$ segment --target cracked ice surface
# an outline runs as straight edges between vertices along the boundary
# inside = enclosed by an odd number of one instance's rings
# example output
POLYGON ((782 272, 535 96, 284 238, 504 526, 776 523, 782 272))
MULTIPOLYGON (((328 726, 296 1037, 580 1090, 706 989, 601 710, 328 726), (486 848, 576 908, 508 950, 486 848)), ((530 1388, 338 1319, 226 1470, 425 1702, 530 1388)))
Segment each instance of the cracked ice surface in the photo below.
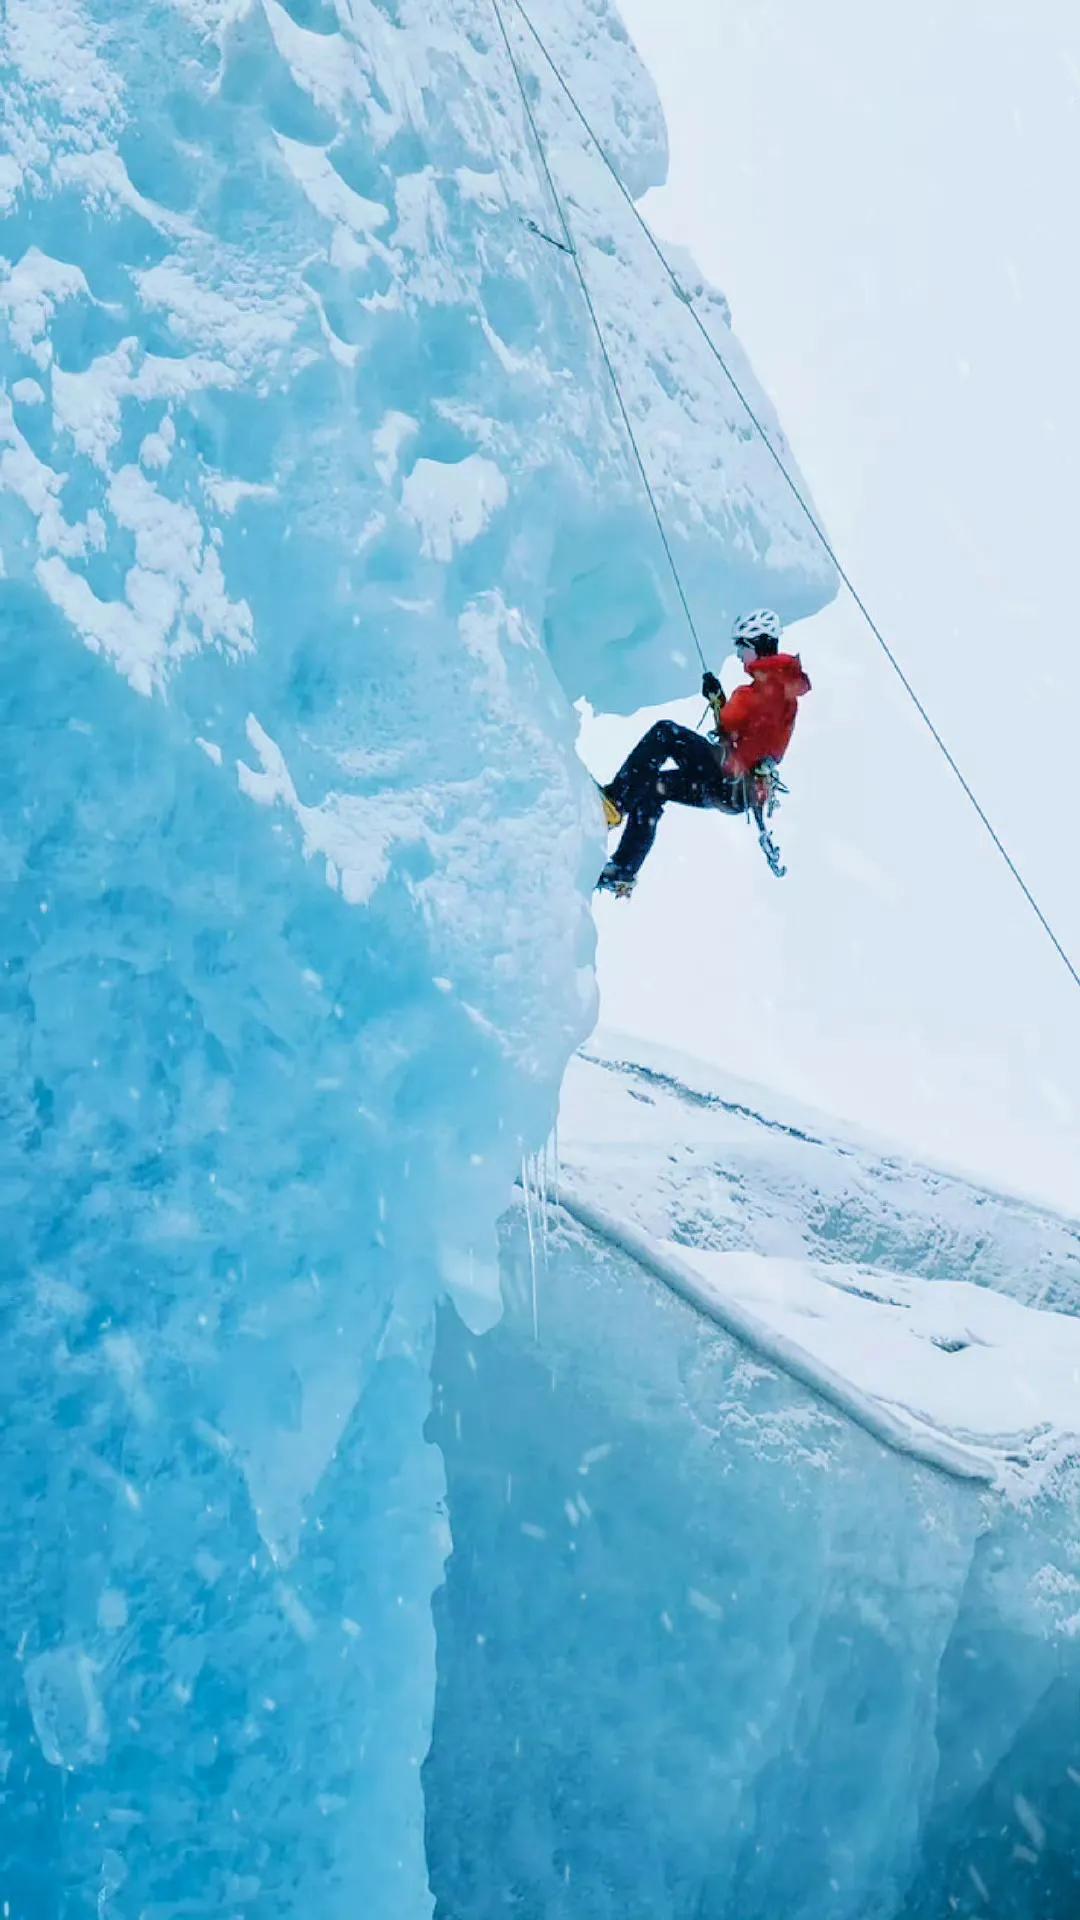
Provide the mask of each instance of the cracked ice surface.
MULTIPOLYGON (((446 1551, 438 1455, 423 1442, 434 1298, 449 1284, 476 1325, 496 1311, 495 1228, 522 1145, 544 1137, 564 1059, 592 1018, 591 930, 584 896, 602 856, 594 796, 575 758, 568 694, 635 703, 683 687, 685 640, 568 264, 524 224, 549 218, 504 49, 473 0, 161 0, 6 0, 0 33, 0 610, 3 638, 3 1141, 0 1170, 7 1228, 3 1613, 6 1803, 3 1896, 15 1914, 415 1915, 428 1910, 419 1777, 435 1690, 430 1598, 446 1551)), ((722 620, 745 594, 806 613, 832 590, 760 451, 749 444, 691 329, 655 296, 619 202, 583 163, 561 106, 542 107, 601 296, 616 308, 612 342, 689 578, 722 620)), ((536 11, 635 189, 661 176, 665 143, 655 96, 606 0, 550 0, 536 11)))

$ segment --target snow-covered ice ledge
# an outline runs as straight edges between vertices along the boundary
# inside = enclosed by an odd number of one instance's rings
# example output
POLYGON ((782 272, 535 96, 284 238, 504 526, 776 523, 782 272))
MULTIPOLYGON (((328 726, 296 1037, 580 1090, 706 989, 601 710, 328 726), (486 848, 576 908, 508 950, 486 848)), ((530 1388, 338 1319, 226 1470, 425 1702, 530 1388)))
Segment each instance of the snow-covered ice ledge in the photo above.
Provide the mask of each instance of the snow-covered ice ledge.
MULTIPOLYGON (((905 1408, 895 1410, 784 1330, 767 1312, 776 1301, 766 1292, 757 1312, 746 1304, 748 1298, 759 1303, 759 1294, 744 1280, 761 1256, 712 1256, 713 1264, 701 1272, 702 1255, 692 1261, 561 1185, 559 1206, 598 1239, 628 1254, 643 1270, 737 1339, 748 1352, 776 1366, 787 1377, 803 1385, 885 1446, 959 1479, 994 1484, 995 1467, 988 1457, 964 1446, 905 1408), (717 1270, 720 1259, 734 1267, 743 1285, 724 1284, 725 1276, 717 1270)), ((897 1379, 906 1379, 902 1369, 897 1369, 897 1379)))
POLYGON ((941 1914, 1073 1912, 1080 1687, 1080 1482, 1075 1424, 1080 1318, 1030 1302, 1033 1279, 1061 1302, 1075 1295, 1076 1224, 903 1161, 839 1126, 697 1066, 601 1038, 572 1070, 563 1109, 557 1206, 531 1190, 504 1223, 505 1322, 478 1341, 446 1316, 439 1332, 435 1431, 446 1457, 455 1549, 438 1609, 440 1696, 427 1782, 433 1879, 444 1912, 475 1920, 505 1899, 570 1920, 642 1912, 760 1920, 940 1920, 941 1914), (1016 1257, 1017 1300, 998 1288, 987 1211, 1016 1257), (841 1194, 860 1258, 827 1226, 841 1194))

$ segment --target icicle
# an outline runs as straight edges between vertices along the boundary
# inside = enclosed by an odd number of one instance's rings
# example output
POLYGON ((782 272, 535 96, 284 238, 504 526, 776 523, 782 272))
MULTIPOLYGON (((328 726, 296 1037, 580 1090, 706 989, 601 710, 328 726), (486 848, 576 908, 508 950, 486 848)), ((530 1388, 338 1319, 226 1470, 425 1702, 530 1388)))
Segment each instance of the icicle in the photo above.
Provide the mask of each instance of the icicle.
POLYGON ((541 1244, 543 1264, 546 1271, 549 1255, 549 1215, 550 1201, 548 1155, 548 1142, 545 1141, 540 1158, 540 1196, 541 1244))
POLYGON ((538 1323, 537 1258, 532 1212, 529 1165, 527 1157, 523 1154, 521 1166, 521 1175, 526 1217, 530 1259, 534 1338, 539 1342, 538 1323))

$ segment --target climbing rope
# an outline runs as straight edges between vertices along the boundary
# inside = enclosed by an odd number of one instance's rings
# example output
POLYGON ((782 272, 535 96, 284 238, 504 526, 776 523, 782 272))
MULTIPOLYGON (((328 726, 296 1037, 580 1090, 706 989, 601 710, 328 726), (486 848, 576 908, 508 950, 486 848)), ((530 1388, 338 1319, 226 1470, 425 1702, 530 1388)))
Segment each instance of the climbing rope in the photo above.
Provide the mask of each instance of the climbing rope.
MULTIPOLYGON (((564 242, 550 242, 572 259, 587 309, 613 389, 618 407, 649 502, 681 605, 703 670, 707 665, 698 632, 658 505, 595 307, 562 199, 555 184, 544 144, 534 116, 522 73, 508 34, 499 0, 491 1, 506 52, 520 92, 525 114, 543 173, 564 237, 564 242)), ((541 238, 549 238, 532 223, 541 238)))
MULTIPOLYGON (((662 266, 678 299, 685 307, 855 605, 968 800, 991 841, 1076 986, 1080 989, 1080 973, 1038 902, 834 548, 781 453, 777 450, 745 391, 694 305, 693 296, 684 286, 652 232, 570 86, 556 64, 522 1, 512 1, 550 70, 662 266)), ((575 263, 627 427, 703 665, 704 658, 633 431, 628 419, 575 249, 575 263)), ((565 220, 497 0, 492 0, 554 199, 569 239, 565 220)))

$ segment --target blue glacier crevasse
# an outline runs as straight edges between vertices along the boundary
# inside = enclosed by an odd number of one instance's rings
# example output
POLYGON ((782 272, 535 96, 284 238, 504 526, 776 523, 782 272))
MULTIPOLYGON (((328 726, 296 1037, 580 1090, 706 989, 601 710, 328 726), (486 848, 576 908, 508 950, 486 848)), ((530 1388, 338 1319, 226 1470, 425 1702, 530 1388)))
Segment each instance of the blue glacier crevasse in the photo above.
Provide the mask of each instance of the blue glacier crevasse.
POLYGON ((774 1111, 760 1090, 698 1091, 719 1076, 701 1067, 696 1085, 609 1042, 569 1074, 560 1122, 562 1182, 609 1214, 617 1207, 719 1285, 756 1287, 760 1314, 806 1269, 815 1277, 780 1323, 810 1353, 830 1313, 854 1329, 853 1363, 886 1331, 885 1410, 911 1417, 908 1450, 888 1450, 854 1416, 788 1373, 689 1305, 621 1245, 534 1190, 503 1222, 504 1319, 477 1339, 449 1307, 439 1318, 431 1430, 444 1452, 454 1548, 436 1605, 439 1680, 433 1742, 425 1773, 431 1879, 441 1920, 475 1920, 506 1909, 557 1920, 607 1920, 637 1912, 688 1920, 945 1920, 945 1915, 1071 1920, 1080 1891, 1076 1836, 1080 1770, 1080 1564, 1076 1433, 1075 1225, 1018 1202, 1000 1203, 1017 1269, 996 1271, 975 1229, 996 1203, 961 1179, 894 1160, 818 1117, 774 1111), (932 1419, 916 1396, 939 1385, 956 1413, 950 1436, 984 1452, 990 1486, 937 1470, 932 1419), (1002 1328, 1027 1432, 1000 1401, 964 1398, 964 1379, 998 1379, 992 1345, 1002 1328), (1055 1348, 1066 1350, 1058 1421, 1039 1399, 1055 1348), (848 1238, 821 1242, 822 1207, 843 1195, 848 1238), (1032 1271, 1070 1312, 1051 1312, 1028 1301, 1032 1271), (928 1331, 957 1313, 967 1337, 935 1343, 928 1331), (938 1244, 925 1244, 929 1191, 938 1244))
POLYGON ((526 1235, 520 1226, 508 1243, 508 1274, 521 1295, 504 1325, 476 1344, 449 1320, 440 1335, 435 1431, 447 1457, 455 1551, 437 1607, 440 1682, 433 1748, 426 1770, 429 1845, 438 1914, 460 1920, 508 1905, 529 1913, 605 1920, 635 1909, 703 1920, 862 1917, 903 1920, 985 1912, 984 1886, 1010 1920, 1066 1920, 1076 1906, 1077 1674, 1075 1657, 1032 1605, 1055 1567, 1062 1595, 1077 1594, 1075 1542, 1053 1504, 987 1531, 978 1493, 891 1457, 762 1368, 745 1364, 725 1338, 694 1329, 689 1311, 643 1298, 641 1274, 594 1260, 559 1234, 541 1280, 544 1345, 532 1344, 526 1235))

